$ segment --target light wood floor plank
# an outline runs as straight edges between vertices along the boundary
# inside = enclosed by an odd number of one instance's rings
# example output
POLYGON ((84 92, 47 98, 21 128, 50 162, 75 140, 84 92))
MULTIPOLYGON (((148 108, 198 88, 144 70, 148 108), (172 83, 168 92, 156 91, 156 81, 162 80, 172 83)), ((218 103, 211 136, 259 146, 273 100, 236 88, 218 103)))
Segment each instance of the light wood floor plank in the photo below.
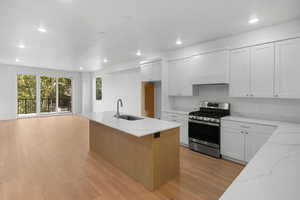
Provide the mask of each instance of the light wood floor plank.
POLYGON ((57 116, 52 117, 25 119, 6 121, 0 121, 0 200, 7 200, 120 200, 139 200, 143 199, 150 200, 213 200, 218 199, 243 168, 243 166, 227 161, 213 158, 193 152, 185 148, 180 148, 181 162, 180 176, 164 185, 158 190, 151 192, 97 155, 89 151, 88 130, 88 121, 78 116, 57 116))

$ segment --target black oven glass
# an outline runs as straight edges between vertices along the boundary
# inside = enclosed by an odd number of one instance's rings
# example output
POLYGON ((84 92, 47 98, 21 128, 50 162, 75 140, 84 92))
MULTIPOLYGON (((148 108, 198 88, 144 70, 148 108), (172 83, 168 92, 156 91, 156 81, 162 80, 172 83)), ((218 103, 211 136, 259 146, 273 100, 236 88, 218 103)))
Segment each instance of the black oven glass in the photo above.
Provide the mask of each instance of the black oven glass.
POLYGON ((218 126, 214 126, 205 124, 201 124, 192 122, 189 122, 189 137, 192 138, 204 141, 215 144, 220 144, 220 127, 218 126))

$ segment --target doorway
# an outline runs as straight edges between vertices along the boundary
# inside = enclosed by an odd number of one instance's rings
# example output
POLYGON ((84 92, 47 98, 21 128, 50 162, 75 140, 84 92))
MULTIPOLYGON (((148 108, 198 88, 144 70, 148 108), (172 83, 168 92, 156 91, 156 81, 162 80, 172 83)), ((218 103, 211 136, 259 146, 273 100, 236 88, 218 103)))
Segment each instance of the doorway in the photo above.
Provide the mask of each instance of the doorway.
POLYGON ((142 115, 146 117, 155 118, 160 119, 161 115, 161 82, 159 81, 155 82, 142 82, 142 115))

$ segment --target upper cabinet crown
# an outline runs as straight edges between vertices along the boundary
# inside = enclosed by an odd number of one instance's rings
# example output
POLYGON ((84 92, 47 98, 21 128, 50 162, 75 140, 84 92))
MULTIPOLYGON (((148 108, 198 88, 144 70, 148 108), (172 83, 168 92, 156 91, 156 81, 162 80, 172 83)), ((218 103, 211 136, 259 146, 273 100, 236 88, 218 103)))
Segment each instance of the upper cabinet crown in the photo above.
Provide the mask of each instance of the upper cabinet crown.
POLYGON ((161 72, 162 74, 161 66, 161 62, 156 62, 154 63, 149 63, 141 65, 141 80, 144 81, 160 81, 161 79, 161 72))
POLYGON ((256 46, 231 51, 230 58, 230 97, 252 97, 275 98, 300 98, 300 86, 299 88, 300 81, 299 77, 300 73, 300 39, 292 39, 284 41, 256 46))
POLYGON ((192 56, 188 58, 169 61, 168 66, 168 94, 171 96, 193 96, 193 85, 200 84, 209 84, 228 83, 228 51, 223 50, 210 53, 203 54, 192 56))

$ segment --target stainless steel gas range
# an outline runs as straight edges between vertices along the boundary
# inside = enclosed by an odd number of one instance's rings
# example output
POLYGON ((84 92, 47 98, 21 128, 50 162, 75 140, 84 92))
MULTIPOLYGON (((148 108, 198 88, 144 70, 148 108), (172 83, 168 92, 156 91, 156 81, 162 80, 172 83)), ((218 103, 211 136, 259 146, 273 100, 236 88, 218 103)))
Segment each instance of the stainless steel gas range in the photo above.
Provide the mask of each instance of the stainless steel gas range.
POLYGON ((192 150, 212 156, 217 158, 221 158, 220 149, 220 136, 221 118, 225 116, 230 115, 230 104, 228 103, 203 102, 202 103, 198 111, 196 111, 189 113, 189 148, 192 150))

